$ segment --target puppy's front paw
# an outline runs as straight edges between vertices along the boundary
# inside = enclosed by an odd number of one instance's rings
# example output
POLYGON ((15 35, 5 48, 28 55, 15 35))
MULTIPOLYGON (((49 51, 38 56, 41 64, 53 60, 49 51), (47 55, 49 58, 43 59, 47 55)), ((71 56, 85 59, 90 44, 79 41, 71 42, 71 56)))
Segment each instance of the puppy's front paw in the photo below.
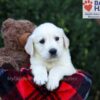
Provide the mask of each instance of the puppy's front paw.
POLYGON ((37 85, 41 85, 40 86, 45 84, 48 80, 47 75, 47 73, 42 74, 44 73, 42 73, 38 73, 40 74, 35 74, 34 77, 34 81, 37 85))
POLYGON ((52 78, 51 80, 50 78, 47 84, 47 88, 49 91, 53 91, 55 89, 59 87, 59 80, 55 79, 57 78, 52 78))

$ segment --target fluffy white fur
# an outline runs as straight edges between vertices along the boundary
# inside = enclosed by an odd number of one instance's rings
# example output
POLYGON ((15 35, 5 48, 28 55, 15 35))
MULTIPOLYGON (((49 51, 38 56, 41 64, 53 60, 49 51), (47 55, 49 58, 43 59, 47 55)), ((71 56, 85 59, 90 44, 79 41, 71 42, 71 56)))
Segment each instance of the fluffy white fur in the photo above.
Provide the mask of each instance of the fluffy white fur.
POLYGON ((51 91, 57 88, 59 85, 60 79, 61 81, 64 76, 68 76, 73 74, 77 71, 76 70, 73 65, 71 61, 71 59, 69 49, 69 39, 66 37, 64 32, 63 29, 60 28, 51 23, 46 23, 42 24, 35 29, 31 36, 30 35, 25 46, 26 53, 27 52, 30 56, 30 60, 32 72, 34 76, 34 82, 39 85, 43 85, 45 84, 48 90, 52 90, 51 91), (55 48, 57 51, 57 53, 55 57, 51 57, 49 51, 49 50, 53 48, 55 48), (59 37, 59 39, 57 40, 54 38, 59 37), (41 40, 43 42, 44 39, 44 43, 40 43, 41 40))

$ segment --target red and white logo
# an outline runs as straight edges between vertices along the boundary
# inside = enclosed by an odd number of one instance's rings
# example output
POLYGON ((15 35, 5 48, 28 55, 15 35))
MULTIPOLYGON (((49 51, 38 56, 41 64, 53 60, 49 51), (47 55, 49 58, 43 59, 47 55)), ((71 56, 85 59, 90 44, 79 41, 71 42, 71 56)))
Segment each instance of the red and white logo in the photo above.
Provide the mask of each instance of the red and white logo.
POLYGON ((91 0, 85 0, 83 4, 84 9, 89 12, 92 8, 93 7, 92 2, 91 0))

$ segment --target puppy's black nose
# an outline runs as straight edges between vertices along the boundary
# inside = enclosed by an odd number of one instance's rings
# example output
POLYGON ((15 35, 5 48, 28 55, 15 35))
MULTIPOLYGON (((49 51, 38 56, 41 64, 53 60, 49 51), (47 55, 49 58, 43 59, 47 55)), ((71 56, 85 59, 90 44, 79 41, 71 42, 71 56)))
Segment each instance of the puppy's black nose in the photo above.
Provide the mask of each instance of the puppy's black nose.
POLYGON ((53 48, 49 50, 49 53, 52 55, 56 55, 57 51, 55 48, 53 48))

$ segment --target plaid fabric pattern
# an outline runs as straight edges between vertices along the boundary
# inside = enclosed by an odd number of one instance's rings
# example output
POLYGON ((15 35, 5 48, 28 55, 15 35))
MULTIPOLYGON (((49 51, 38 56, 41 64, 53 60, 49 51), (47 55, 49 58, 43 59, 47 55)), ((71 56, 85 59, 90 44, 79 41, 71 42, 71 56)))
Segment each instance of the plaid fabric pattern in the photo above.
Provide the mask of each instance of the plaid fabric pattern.
POLYGON ((22 69, 21 72, 17 72, 10 64, 4 64, 3 67, 0 68, 0 95, 2 98, 2 100, 86 100, 86 99, 88 95, 92 84, 91 80, 91 76, 87 73, 83 71, 79 70, 76 74, 74 74, 71 76, 67 76, 62 79, 64 80, 61 80, 59 88, 51 92, 46 89, 45 85, 43 86, 38 86, 33 82, 33 78, 34 78, 31 74, 30 70, 28 69, 22 69))

